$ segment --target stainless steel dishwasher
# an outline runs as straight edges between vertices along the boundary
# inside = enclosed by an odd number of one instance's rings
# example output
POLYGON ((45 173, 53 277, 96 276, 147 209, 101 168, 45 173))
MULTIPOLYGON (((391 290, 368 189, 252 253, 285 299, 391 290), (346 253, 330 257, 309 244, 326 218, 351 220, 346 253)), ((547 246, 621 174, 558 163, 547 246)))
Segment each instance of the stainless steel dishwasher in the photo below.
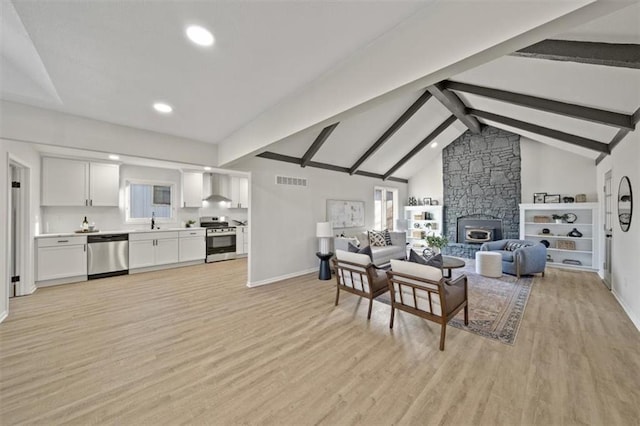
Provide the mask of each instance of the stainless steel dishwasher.
POLYGON ((94 279, 112 276, 128 274, 128 234, 104 234, 102 235, 88 236, 88 255, 87 259, 88 263, 88 279, 94 279))

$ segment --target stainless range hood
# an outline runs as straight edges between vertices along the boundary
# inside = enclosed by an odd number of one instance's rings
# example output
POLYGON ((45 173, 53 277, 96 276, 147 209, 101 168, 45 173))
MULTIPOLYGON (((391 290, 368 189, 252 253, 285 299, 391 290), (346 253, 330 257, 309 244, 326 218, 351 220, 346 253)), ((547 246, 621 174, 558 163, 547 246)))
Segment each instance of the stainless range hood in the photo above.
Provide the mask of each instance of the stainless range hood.
POLYGON ((207 196, 205 196, 204 201, 213 202, 231 202, 232 200, 222 194, 227 192, 223 189, 224 181, 226 178, 226 176, 214 173, 209 174, 205 174, 204 180, 203 191, 204 194, 210 194, 207 196))

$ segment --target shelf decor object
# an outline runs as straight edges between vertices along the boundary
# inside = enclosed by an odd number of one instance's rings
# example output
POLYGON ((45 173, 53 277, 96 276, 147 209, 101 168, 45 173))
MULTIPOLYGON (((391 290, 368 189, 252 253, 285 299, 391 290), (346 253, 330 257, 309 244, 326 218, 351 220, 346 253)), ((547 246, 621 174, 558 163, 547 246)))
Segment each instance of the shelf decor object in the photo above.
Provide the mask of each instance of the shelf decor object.
POLYGON ((560 203, 560 195, 558 194, 554 194, 552 195, 548 194, 544 196, 544 203, 560 203))
POLYGON ((574 241, 570 240, 558 240, 556 243, 556 248, 564 250, 574 250, 576 249, 576 245, 574 241))

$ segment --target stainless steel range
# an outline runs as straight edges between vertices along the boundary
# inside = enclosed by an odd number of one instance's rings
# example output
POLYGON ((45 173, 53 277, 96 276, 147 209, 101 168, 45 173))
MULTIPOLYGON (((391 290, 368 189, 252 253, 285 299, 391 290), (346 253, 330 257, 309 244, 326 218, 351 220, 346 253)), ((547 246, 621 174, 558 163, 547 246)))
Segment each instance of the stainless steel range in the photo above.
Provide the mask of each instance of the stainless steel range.
POLYGON ((236 228, 233 226, 229 226, 228 222, 220 221, 218 217, 200 217, 200 226, 206 228, 206 263, 232 259, 236 258, 236 228))

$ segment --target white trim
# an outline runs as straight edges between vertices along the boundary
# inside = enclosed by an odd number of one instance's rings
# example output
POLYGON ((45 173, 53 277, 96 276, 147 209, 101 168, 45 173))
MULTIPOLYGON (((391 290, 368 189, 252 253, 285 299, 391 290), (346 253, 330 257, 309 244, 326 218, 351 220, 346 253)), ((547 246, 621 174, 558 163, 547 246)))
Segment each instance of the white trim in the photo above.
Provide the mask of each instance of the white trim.
POLYGON ((611 293, 612 293, 629 318, 639 331, 640 331, 640 318, 636 317, 632 310, 624 303, 622 299, 618 296, 616 292, 612 289, 611 293))
POLYGON ((170 269, 196 265, 205 263, 205 259, 199 259, 201 260, 186 261, 159 265, 155 265, 146 267, 142 267, 133 269, 129 269, 129 275, 133 275, 141 273, 170 269))
POLYGON ((0 323, 4 321, 8 316, 8 310, 7 312, 6 310, 1 313, 0 314, 0 323))
POLYGON ((251 288, 269 284, 304 275, 318 271, 317 266, 316 268, 312 268, 283 275, 255 282, 247 282, 247 287, 251 288))

